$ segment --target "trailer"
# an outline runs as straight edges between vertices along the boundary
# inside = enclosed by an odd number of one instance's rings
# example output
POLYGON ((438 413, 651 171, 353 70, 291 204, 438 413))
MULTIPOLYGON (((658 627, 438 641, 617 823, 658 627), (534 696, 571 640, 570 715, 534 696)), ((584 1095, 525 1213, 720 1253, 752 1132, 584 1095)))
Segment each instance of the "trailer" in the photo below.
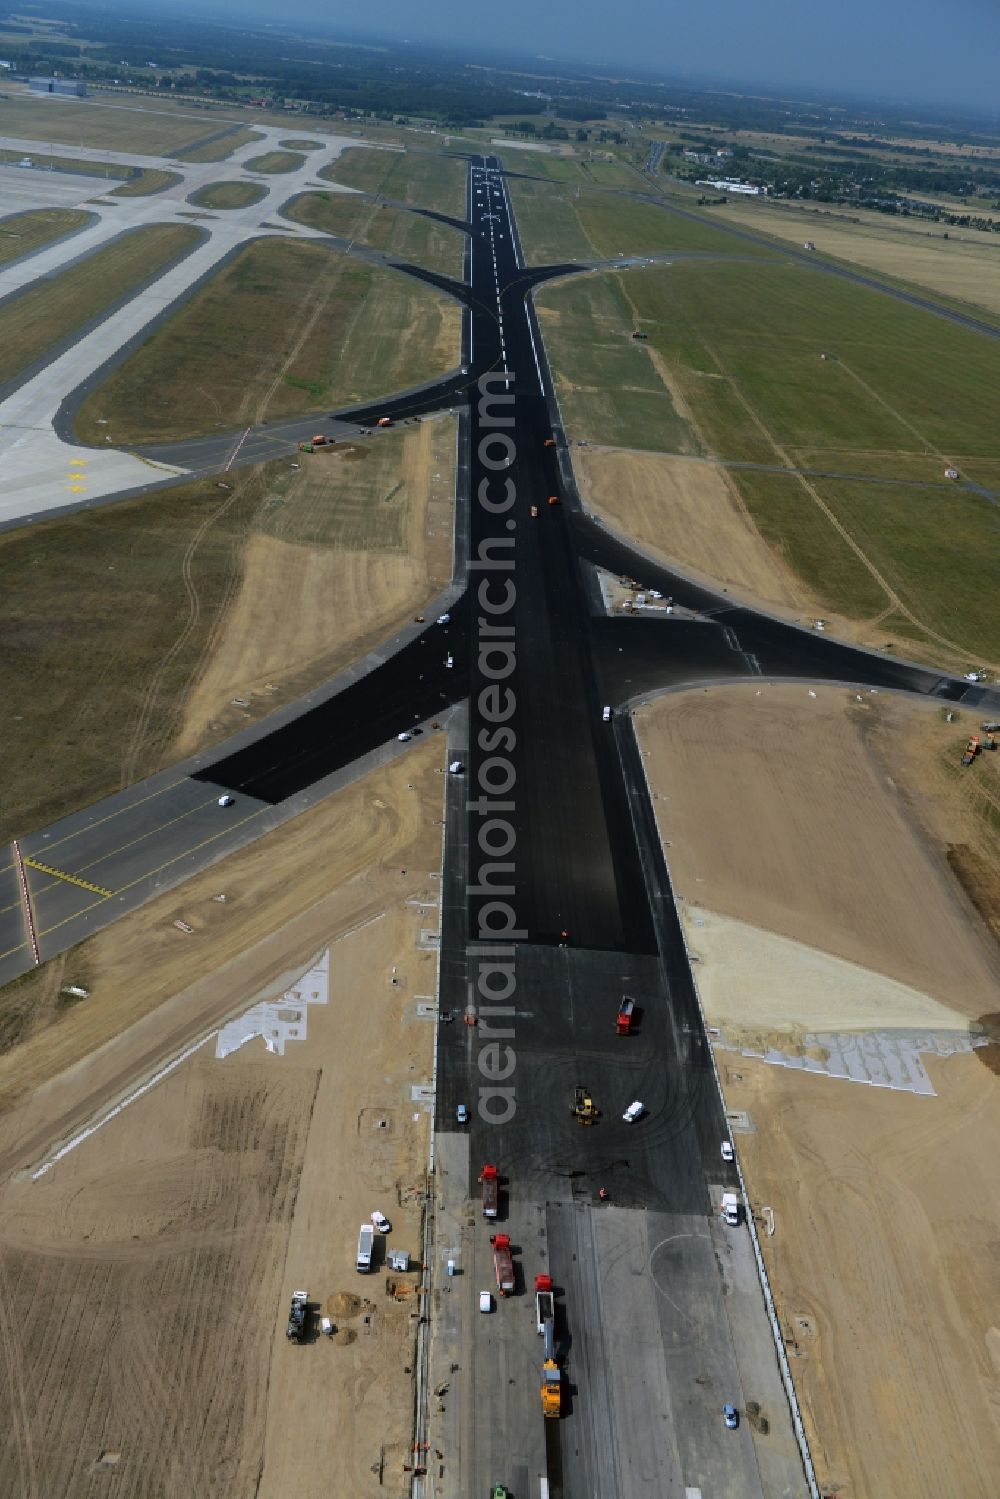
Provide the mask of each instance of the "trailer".
POLYGON ((546 1274, 538 1274, 535 1278, 535 1294, 536 1326, 539 1336, 544 1336, 546 1323, 554 1324, 555 1310, 554 1296, 551 1277, 546 1274))
POLYGON ((616 1020, 616 1033, 620 1036, 627 1036, 632 1034, 635 1017, 635 1002, 630 996, 623 996, 619 1005, 616 1020))
POLYGON ((369 1273, 372 1268, 372 1260, 375 1229, 370 1222, 361 1226, 359 1234, 356 1262, 356 1270, 360 1273, 369 1273))
POLYGON ((485 1164, 478 1179, 482 1189, 482 1212, 485 1219, 496 1219, 498 1215, 499 1183, 499 1176, 498 1169, 495 1165, 485 1164))
POLYGON ((505 1234, 491 1236, 490 1243, 493 1248, 496 1279, 499 1295, 504 1297, 513 1293, 515 1288, 513 1261, 509 1235, 505 1234))
POLYGON ((294 1291, 292 1297, 290 1311, 286 1331, 286 1337, 291 1341, 298 1343, 303 1342, 306 1331, 308 1312, 308 1291, 294 1291))

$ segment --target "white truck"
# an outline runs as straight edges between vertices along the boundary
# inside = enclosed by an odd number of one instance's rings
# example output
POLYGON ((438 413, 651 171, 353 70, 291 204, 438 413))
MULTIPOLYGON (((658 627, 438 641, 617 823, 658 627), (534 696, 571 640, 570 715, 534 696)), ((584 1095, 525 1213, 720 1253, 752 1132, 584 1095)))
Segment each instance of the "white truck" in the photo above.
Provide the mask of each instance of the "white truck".
POLYGON ((372 1260, 374 1233, 374 1226, 369 1222, 361 1226, 358 1239, 356 1266, 358 1273, 369 1273, 372 1268, 372 1260))
POLYGON ((720 1210, 725 1222, 729 1226, 738 1226, 740 1222, 740 1208, 738 1196, 735 1192, 723 1192, 720 1210))

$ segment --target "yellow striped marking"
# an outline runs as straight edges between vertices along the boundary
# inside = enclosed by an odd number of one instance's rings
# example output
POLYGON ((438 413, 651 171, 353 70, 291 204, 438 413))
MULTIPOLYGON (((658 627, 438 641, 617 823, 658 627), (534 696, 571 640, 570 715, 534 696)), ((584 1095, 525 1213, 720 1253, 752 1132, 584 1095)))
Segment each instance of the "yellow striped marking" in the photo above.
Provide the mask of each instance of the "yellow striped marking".
POLYGON ((114 892, 70 873, 46 864, 30 856, 26 856, 23 861, 24 865, 47 874, 58 880, 65 881, 104 898, 110 898, 114 892))

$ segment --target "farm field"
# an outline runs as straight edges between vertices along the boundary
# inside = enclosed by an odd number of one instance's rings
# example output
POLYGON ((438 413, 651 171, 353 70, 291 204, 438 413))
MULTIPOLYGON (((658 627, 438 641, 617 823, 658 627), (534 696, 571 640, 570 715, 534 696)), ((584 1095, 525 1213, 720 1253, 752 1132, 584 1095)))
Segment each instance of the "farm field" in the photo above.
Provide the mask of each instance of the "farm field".
POLYGON ((131 230, 75 265, 0 303, 0 384, 13 378, 140 285, 192 250, 200 242, 197 229, 182 225, 156 225, 131 230))
POLYGON ((398 1492, 411 1434, 414 1276, 399 1276, 396 1294, 381 1270, 361 1284, 353 1266, 358 1224, 376 1207, 390 1215, 395 1243, 419 1257, 429 1118, 409 1100, 411 1083, 430 1079, 434 1028, 416 1014, 415 994, 434 991, 435 954, 417 951, 421 915, 414 905, 438 899, 443 742, 439 738, 348 788, 197 880, 107 931, 70 957, 90 978, 91 998, 62 1014, 41 1045, 17 1047, 0 1059, 6 1185, 0 1255, 9 1308, 17 1304, 17 1368, 31 1401, 13 1400, 0 1445, 0 1485, 19 1493, 26 1463, 38 1493, 74 1493, 126 1482, 134 1493, 150 1492, 150 1473, 179 1493, 283 1496, 322 1492, 333 1453, 346 1492, 359 1497, 398 1492), (142 1083, 156 1065, 261 999, 275 1000, 328 951, 329 997, 305 1009, 300 1038, 270 1056, 258 1038, 220 1061, 212 1040, 39 1180, 9 1180, 12 1158, 46 1152, 55 1136, 142 1083), (312 1293, 314 1330, 320 1311, 332 1310, 338 1333, 295 1347, 283 1335, 291 1291, 302 1286, 312 1293), (43 1069, 65 1068, 74 1055, 88 1060, 60 1077, 59 1119, 24 1091, 43 1069), (188 944, 171 942, 171 913, 182 907, 201 936, 188 944), (231 898, 225 907, 210 901, 221 877, 231 898), (61 1441, 42 1439, 56 1425, 61 1441))
POLYGON ((37 209, 0 218, 0 266, 38 250, 67 234, 84 227, 92 218, 88 212, 76 209, 37 209))
POLYGON ((465 218, 466 167, 463 161, 424 151, 404 151, 351 146, 333 163, 321 169, 320 177, 404 204, 438 211, 460 218, 465 218))
POLYGON ((427 379, 454 366, 459 356, 459 305, 402 273, 359 263, 321 244, 267 239, 245 248, 85 400, 77 416, 76 431, 83 441, 103 441, 108 434, 117 443, 187 437, 217 428, 346 405, 427 379))
POLYGON ((399 259, 454 278, 461 278, 466 237, 461 232, 437 221, 383 204, 373 204, 368 198, 353 194, 309 192, 296 198, 283 212, 289 219, 321 231, 364 243, 399 259))
POLYGON ((1000 663, 1000 634, 988 605, 968 607, 969 568, 996 566, 997 524, 991 500, 943 479, 948 465, 977 483, 995 482, 1000 455, 994 413, 1000 393, 1000 344, 925 312, 822 273, 764 262, 757 264, 684 264, 568 282, 542 290, 537 303, 570 435, 611 446, 691 453, 790 469, 789 475, 733 470, 731 479, 760 532, 826 609, 863 624, 869 644, 895 639, 938 664, 969 669, 968 655, 1000 663), (816 468, 830 477, 809 477, 796 471, 816 468), (629 336, 634 328, 648 335, 638 346, 629 336), (867 476, 905 481, 865 484, 867 476))
POLYGON ((731 204, 705 210, 711 218, 790 241, 798 248, 808 238, 816 244, 817 252, 913 285, 966 306, 978 306, 995 315, 1000 315, 1000 249, 993 236, 969 230, 942 231, 915 220, 892 219, 876 214, 803 211, 782 207, 731 204))
POLYGON ((210 183, 194 192, 188 200, 195 206, 218 210, 243 208, 260 201, 265 195, 266 189, 263 185, 246 181, 233 180, 210 183))
POLYGON ((7 765, 1 837, 8 838, 51 821, 274 710, 330 676, 411 617, 450 578, 455 444, 454 421, 444 418, 387 434, 371 445, 320 452, 298 471, 279 463, 241 473, 227 492, 208 479, 0 535, 0 624, 7 644, 0 664, 0 686, 8 710, 0 721, 0 749, 7 765), (45 695, 30 690, 40 673, 48 683, 45 695), (234 695, 250 703, 245 710, 232 705, 234 695))

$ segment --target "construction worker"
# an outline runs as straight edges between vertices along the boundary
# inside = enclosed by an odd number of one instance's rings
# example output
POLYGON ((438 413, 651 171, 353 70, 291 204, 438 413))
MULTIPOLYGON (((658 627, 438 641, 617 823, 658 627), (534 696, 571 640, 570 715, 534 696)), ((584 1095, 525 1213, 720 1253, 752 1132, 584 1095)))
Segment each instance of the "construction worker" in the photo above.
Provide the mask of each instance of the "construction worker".
POLYGON ((600 1201, 607 1201, 609 1197, 609 1193, 606 1187, 602 1186, 599 1190, 598 1195, 600 1201))

